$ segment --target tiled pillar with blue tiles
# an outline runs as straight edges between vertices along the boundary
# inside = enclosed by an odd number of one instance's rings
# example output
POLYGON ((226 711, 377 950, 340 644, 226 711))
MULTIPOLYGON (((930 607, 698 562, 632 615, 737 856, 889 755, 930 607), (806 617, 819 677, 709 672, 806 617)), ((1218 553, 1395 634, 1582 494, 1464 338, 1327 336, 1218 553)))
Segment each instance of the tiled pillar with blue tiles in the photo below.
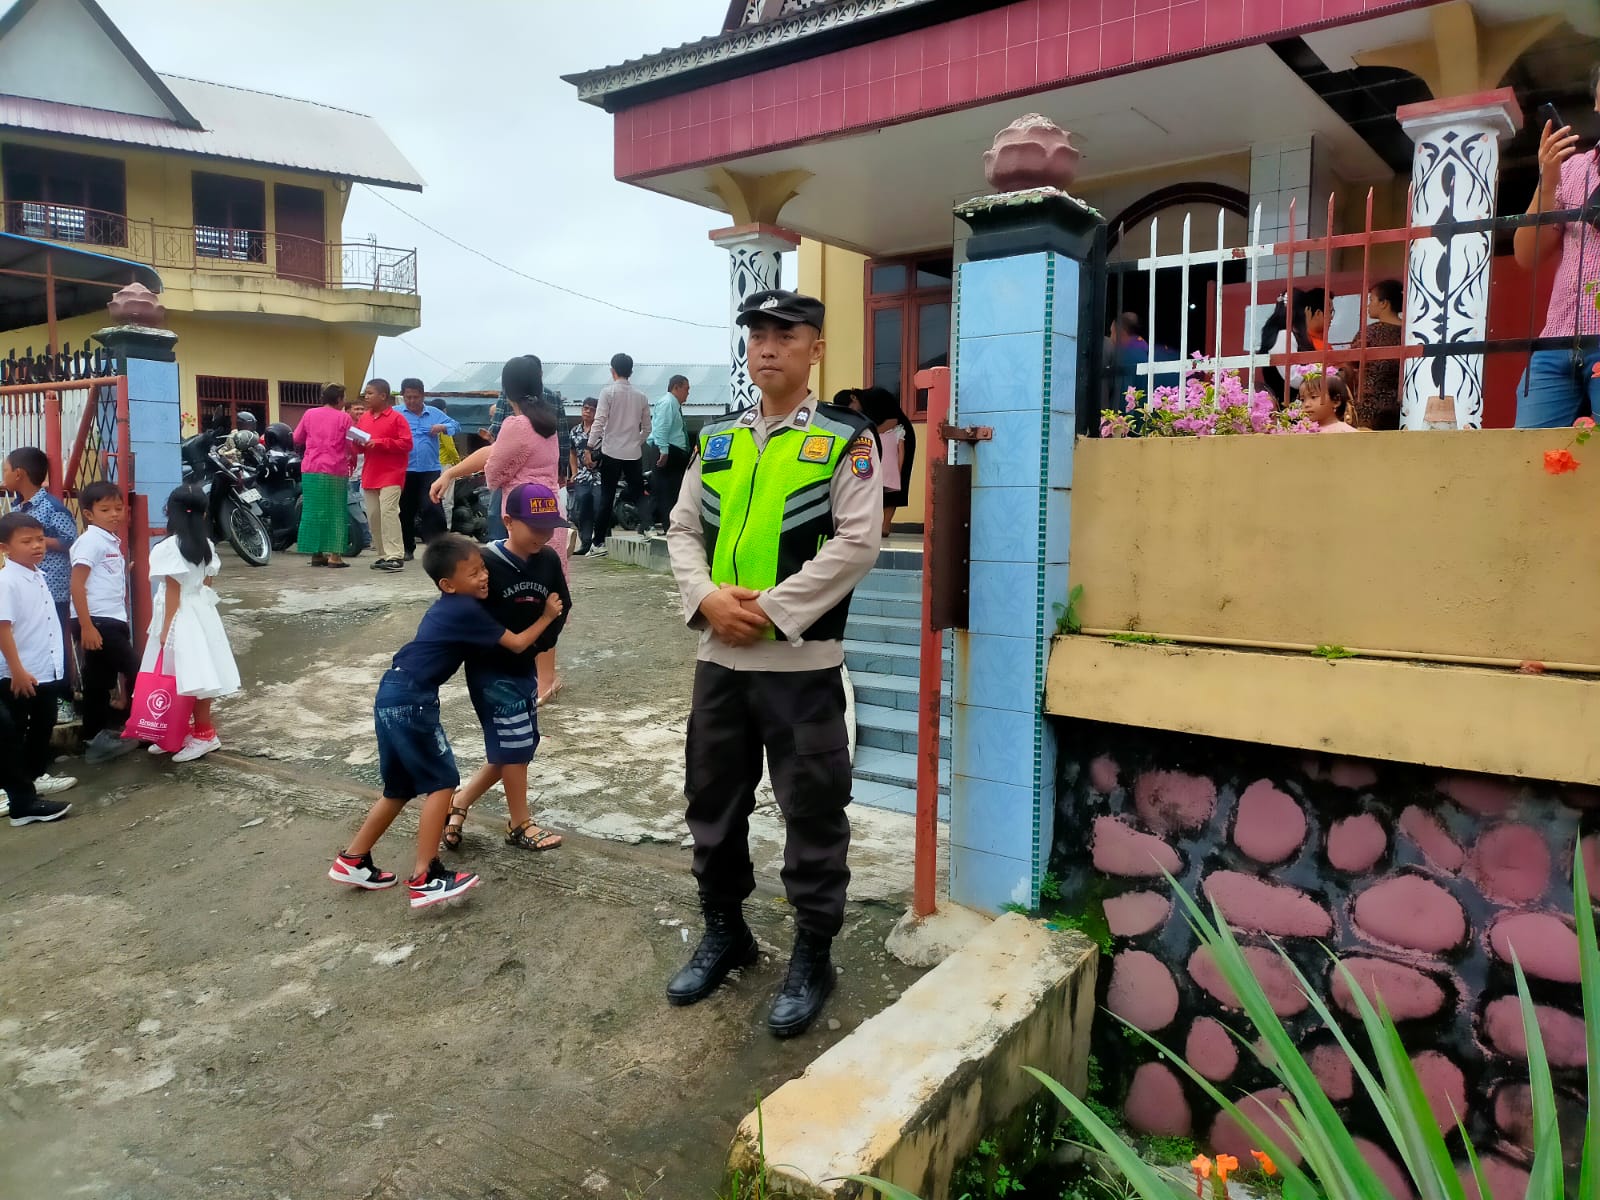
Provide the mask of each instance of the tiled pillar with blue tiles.
POLYGON ((169 330, 139 326, 118 326, 99 331, 93 336, 114 356, 118 372, 128 378, 131 444, 134 460, 134 490, 148 497, 151 526, 159 528, 165 524, 164 511, 167 496, 182 482, 179 371, 175 353, 177 335, 169 330))
POLYGON ((993 437, 962 451, 973 467, 969 624, 956 638, 950 819, 951 897, 957 903, 992 911, 1012 902, 1034 908, 1051 851, 1055 805, 1056 747, 1043 708, 1047 656, 1057 617, 1055 606, 1066 601, 1072 467, 1079 385, 1080 341, 1088 342, 1080 296, 1090 291, 1084 277, 1098 227, 1097 217, 1059 194, 1037 215, 1042 228, 1029 235, 1012 213, 1002 213, 1006 228, 987 234, 984 213, 960 212, 974 229, 968 257, 993 253, 959 267, 953 424, 992 427, 993 437))

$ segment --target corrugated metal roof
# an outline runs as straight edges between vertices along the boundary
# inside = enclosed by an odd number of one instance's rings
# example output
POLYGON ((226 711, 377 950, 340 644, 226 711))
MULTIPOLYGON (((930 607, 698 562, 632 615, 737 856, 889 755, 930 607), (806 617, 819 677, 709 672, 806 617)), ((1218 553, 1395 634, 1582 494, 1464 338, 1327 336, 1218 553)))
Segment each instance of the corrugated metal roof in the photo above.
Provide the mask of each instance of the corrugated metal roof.
MULTIPOLYGON (((728 364, 652 364, 636 363, 632 378, 634 385, 654 400, 664 394, 672 375, 683 374, 690 382, 691 391, 685 410, 688 415, 705 417, 719 415, 732 407, 731 373, 728 364)), ((547 390, 560 393, 569 412, 576 412, 584 397, 597 396, 601 389, 611 382, 609 363, 565 363, 543 362, 544 384, 547 390)), ((465 363, 446 379, 431 384, 430 392, 498 392, 503 361, 465 363)))
POLYGON ((374 118, 313 102, 170 75, 158 76, 204 128, 192 130, 172 121, 0 94, 0 127, 277 167, 348 178, 377 185, 421 191, 424 181, 391 141, 374 118))

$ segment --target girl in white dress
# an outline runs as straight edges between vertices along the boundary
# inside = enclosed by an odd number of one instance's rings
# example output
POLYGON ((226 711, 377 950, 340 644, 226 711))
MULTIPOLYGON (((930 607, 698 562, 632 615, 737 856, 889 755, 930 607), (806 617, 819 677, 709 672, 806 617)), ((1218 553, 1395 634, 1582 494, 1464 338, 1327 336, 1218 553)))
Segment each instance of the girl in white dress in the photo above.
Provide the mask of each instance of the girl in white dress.
MULTIPOLYGON (((166 505, 168 537, 152 548, 150 563, 153 609, 141 671, 152 671, 164 648, 163 670, 174 677, 178 694, 195 698, 192 727, 172 761, 190 762, 221 746, 212 718, 212 699, 238 691, 241 681, 217 607, 218 597, 210 585, 222 565, 206 533, 208 501, 202 489, 189 483, 174 490, 166 505)), ((151 745, 151 753, 159 753, 159 746, 151 745)))

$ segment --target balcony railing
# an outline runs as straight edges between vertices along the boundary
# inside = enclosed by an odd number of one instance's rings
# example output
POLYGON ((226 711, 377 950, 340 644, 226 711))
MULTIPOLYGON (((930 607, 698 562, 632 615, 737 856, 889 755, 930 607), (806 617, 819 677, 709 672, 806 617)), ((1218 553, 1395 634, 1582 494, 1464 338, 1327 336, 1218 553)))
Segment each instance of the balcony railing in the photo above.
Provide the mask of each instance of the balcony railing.
POLYGON ((102 248, 156 268, 237 273, 271 273, 282 279, 319 287, 417 294, 417 251, 365 242, 339 243, 267 231, 203 226, 171 226, 82 207, 25 201, 3 201, 0 206, 6 233, 102 248))

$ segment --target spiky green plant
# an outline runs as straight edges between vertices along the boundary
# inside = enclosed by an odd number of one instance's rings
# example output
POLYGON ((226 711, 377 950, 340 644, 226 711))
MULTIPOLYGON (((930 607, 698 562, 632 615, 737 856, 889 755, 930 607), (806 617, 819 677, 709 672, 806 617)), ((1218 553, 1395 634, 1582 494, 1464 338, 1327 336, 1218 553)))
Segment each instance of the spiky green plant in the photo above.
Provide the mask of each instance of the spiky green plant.
MULTIPOLYGON (((1296 1150, 1304 1165, 1280 1159, 1285 1200, 1395 1200, 1360 1152, 1339 1111, 1329 1099, 1272 1006, 1215 903, 1210 916, 1169 875, 1169 883, 1187 910, 1189 921, 1261 1039, 1237 1039, 1273 1073, 1289 1097, 1265 1129, 1173 1051, 1140 1030, 1135 1032, 1181 1069, 1245 1130, 1256 1146, 1287 1145, 1296 1150)), ((1369 999, 1352 973, 1335 960, 1357 1006, 1370 1055, 1364 1060, 1323 999, 1280 947, 1279 951, 1320 1020, 1338 1040, 1353 1065, 1359 1084, 1383 1123, 1420 1200, 1466 1200, 1467 1193, 1394 1022, 1382 1002, 1369 999)), ((1573 866, 1575 924, 1580 945, 1582 994, 1586 1028, 1588 1109, 1576 1190, 1569 1200, 1591 1200, 1600 1194, 1600 948, 1580 844, 1573 866)), ((1520 962, 1513 962, 1526 1039, 1534 1124, 1530 1200, 1566 1200, 1566 1158, 1557 1121, 1555 1091, 1532 997, 1520 962)), ((1084 1101, 1041 1072, 1025 1067, 1060 1101, 1122 1174, 1139 1200, 1184 1200, 1195 1191, 1154 1169, 1084 1101)), ((1477 1154, 1458 1116, 1466 1156, 1481 1195, 1489 1197, 1477 1154)), ((886 1200, 917 1200, 902 1188, 859 1176, 886 1200)))

